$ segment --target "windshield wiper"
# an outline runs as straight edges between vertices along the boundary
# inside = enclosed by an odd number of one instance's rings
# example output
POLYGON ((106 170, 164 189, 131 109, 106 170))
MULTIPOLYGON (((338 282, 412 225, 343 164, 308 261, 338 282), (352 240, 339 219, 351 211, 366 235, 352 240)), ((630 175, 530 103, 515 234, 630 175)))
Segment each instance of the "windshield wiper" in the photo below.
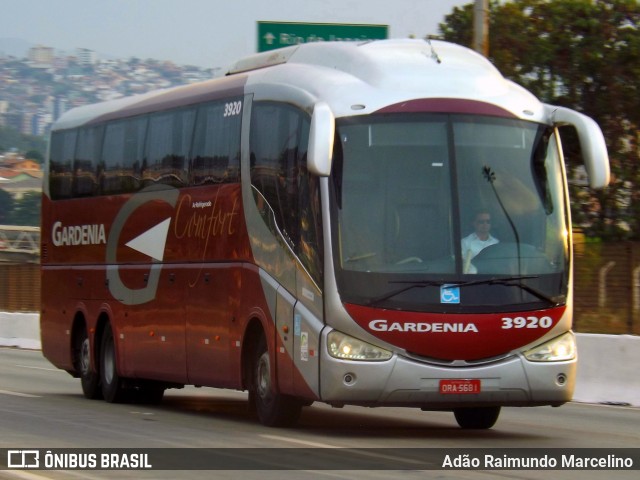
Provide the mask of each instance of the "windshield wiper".
POLYGON ((566 295, 550 296, 542 292, 535 288, 521 282, 521 280, 540 278, 536 275, 530 275, 528 276, 499 278, 495 278, 465 282, 452 282, 425 280, 426 281, 392 281, 388 283, 407 284, 403 287, 372 299, 365 304, 367 306, 373 306, 409 290, 416 288, 423 288, 429 286, 436 286, 440 287, 444 285, 455 287, 465 287, 479 285, 496 285, 513 286, 518 287, 536 297, 549 303, 553 306, 560 305, 566 301, 566 295))
POLYGON ((516 286, 538 298, 547 301, 553 306, 560 305, 566 301, 566 295, 550 296, 529 285, 522 283, 522 280, 529 279, 540 278, 536 275, 528 275, 530 276, 525 276, 501 278, 495 278, 482 280, 478 280, 454 284, 459 287, 464 287, 476 285, 493 285, 516 286))
POLYGON ((364 306, 373 306, 383 301, 398 295, 406 291, 410 290, 414 288, 423 288, 427 286, 442 286, 448 282, 424 280, 426 281, 391 281, 388 283, 407 284, 407 285, 403 287, 388 293, 381 296, 376 297, 368 301, 364 306))

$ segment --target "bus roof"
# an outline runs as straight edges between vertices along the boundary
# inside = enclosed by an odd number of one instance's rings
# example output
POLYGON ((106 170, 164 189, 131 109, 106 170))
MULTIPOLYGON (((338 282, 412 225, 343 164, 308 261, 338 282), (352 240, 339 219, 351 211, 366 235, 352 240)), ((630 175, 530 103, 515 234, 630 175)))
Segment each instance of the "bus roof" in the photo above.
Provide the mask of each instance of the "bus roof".
POLYGON ((530 93, 507 79, 483 56, 465 47, 438 40, 401 39, 360 42, 323 42, 303 44, 250 56, 233 64, 225 77, 186 86, 172 88, 73 109, 63 115, 53 126, 53 131, 93 124, 109 119, 119 118, 246 93, 253 93, 256 100, 273 100, 290 101, 310 110, 315 102, 321 100, 329 104, 336 117, 372 113, 388 106, 415 99, 458 99, 473 100, 494 105, 516 117, 536 121, 545 121, 544 106, 530 93))
POLYGON ((247 90, 255 93, 257 98, 272 94, 266 86, 291 85, 330 105, 336 117, 372 113, 390 105, 416 99, 433 99, 444 98, 472 100, 489 103, 509 112, 515 117, 538 121, 545 121, 544 108, 540 101, 525 89, 504 78, 488 59, 468 48, 447 42, 434 40, 397 39, 360 42, 327 42, 309 43, 255 55, 241 60, 232 66, 229 72, 248 74, 247 90))

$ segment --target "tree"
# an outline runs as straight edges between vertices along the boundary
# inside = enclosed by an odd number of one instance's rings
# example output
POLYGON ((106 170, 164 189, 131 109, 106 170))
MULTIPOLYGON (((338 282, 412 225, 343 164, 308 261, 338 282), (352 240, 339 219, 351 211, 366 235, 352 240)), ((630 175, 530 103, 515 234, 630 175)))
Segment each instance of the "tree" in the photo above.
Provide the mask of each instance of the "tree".
POLYGON ((44 156, 40 150, 28 150, 24 155, 26 159, 34 160, 35 161, 41 164, 44 163, 44 156))
POLYGON ((11 127, 5 127, 0 125, 0 144, 4 148, 0 149, 0 153, 5 151, 11 148, 15 148, 19 151, 23 151, 40 152, 41 159, 45 157, 43 153, 46 151, 46 139, 22 134, 13 128, 11 127))
POLYGON ((28 226, 40 226, 40 216, 41 194, 40 192, 26 192, 21 199, 15 200, 13 208, 9 216, 9 224, 13 225, 28 226))
MULTIPOLYGON (((587 234, 611 239, 628 238, 640 239, 640 149, 639 145, 640 119, 640 3, 636 0, 514 0, 506 3, 492 0, 490 4, 489 37, 490 59, 505 76, 529 89, 543 101, 576 109, 594 118, 602 128, 608 146, 612 172, 612 183, 607 189, 596 192, 583 187, 572 186, 572 196, 580 201, 572 203, 574 221, 584 227, 587 234)), ((460 8, 455 8, 439 28, 444 39, 468 46, 472 45, 473 3, 460 8)), ((579 165, 579 149, 575 141, 569 141, 564 149, 570 173, 579 165)))
POLYGON ((0 225, 9 224, 11 212, 13 211, 14 203, 13 197, 9 193, 2 189, 0 189, 0 225))

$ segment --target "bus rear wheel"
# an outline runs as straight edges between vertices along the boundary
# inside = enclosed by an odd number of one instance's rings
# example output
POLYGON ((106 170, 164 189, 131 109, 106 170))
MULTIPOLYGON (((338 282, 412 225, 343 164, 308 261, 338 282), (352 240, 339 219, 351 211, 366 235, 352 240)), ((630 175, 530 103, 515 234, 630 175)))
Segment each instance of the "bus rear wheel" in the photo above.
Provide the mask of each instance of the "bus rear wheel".
POLYGON ((260 422, 264 425, 274 427, 283 427, 295 425, 301 413, 302 403, 294 398, 277 392, 271 373, 271 361, 265 338, 261 337, 255 352, 252 368, 252 385, 250 395, 260 422))
POLYGON ((74 357, 76 370, 80 374, 82 390, 85 398, 92 399, 97 399, 102 398, 102 394, 100 384, 100 374, 91 369, 91 354, 90 341, 88 337, 86 327, 83 327, 76 338, 76 345, 74 357))
POLYGON ((473 408, 460 408, 454 409, 454 415, 459 426, 464 429, 488 429, 494 426, 499 416, 502 407, 475 407, 473 408))
POLYGON ((118 403, 125 400, 125 391, 122 380, 117 372, 115 344, 111 325, 107 324, 103 332, 100 353, 100 379, 102 387, 102 393, 105 400, 111 403, 118 403))

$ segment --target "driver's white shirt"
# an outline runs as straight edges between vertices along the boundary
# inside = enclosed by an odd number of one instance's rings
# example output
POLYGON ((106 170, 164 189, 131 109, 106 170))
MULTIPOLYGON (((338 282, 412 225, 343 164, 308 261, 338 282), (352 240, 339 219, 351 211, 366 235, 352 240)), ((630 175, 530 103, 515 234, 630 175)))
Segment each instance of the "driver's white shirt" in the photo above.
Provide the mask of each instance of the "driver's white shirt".
POLYGON ((480 239, 476 233, 474 232, 461 240, 463 257, 464 271, 466 273, 477 273, 476 268, 469 262, 486 247, 499 243, 499 240, 489 234, 488 238, 485 240, 480 239))

